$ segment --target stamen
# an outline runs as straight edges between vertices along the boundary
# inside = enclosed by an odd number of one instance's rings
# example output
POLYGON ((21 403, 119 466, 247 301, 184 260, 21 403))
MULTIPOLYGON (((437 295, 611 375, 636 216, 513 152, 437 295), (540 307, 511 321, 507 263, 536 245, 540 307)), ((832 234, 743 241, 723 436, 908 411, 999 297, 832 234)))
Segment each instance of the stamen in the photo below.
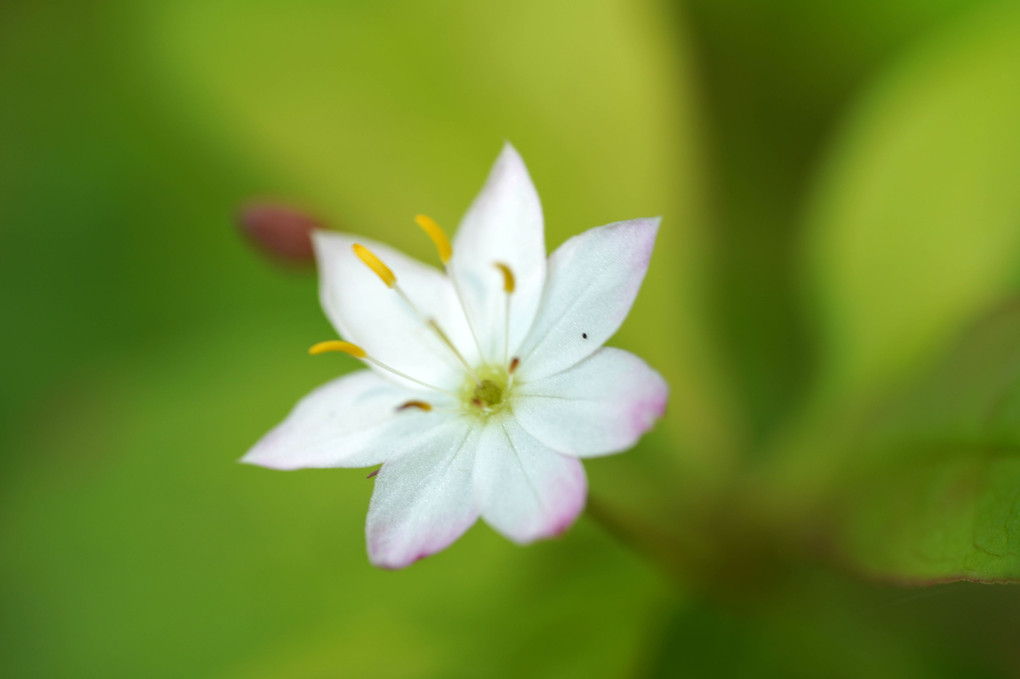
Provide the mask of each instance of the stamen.
POLYGON ((368 356, 366 356, 363 360, 402 378, 415 383, 432 390, 442 392, 457 398, 457 394, 451 391, 422 381, 368 356))
POLYGON ((429 319, 427 323, 444 344, 450 349, 460 362, 467 372, 477 379, 477 377, 465 358, 434 319, 429 319))
POLYGON ((402 411, 411 408, 416 408, 427 412, 432 410, 432 406, 424 401, 416 400, 411 400, 397 407, 396 411, 402 411))
POLYGON ((318 355, 330 352, 338 352, 347 354, 378 367, 397 376, 429 389, 447 394, 458 398, 457 394, 449 390, 424 382, 375 359, 367 355, 366 351, 359 346, 349 342, 338 340, 330 340, 315 344, 309 350, 309 355, 318 355))
MULTIPOLYGON (((428 320, 424 316, 403 290, 397 283, 397 279, 390 269, 373 253, 362 245, 356 243, 352 245, 352 249, 358 258, 378 275, 388 287, 394 290, 418 317, 421 321, 430 327, 440 339, 452 352, 469 373, 473 374, 469 364, 434 320, 428 320)), ((440 230, 439 232, 445 243, 445 237, 440 230)), ((448 241, 445 246, 449 248, 448 241)), ((438 241, 436 247, 440 247, 438 241)))
POLYGON ((359 259, 383 280, 386 285, 391 288, 395 287, 396 283, 396 278, 392 271, 373 253, 362 245, 356 243, 352 245, 352 250, 359 259))
POLYGON ((480 360, 485 363, 485 353, 482 349, 471 315, 468 311, 461 292, 457 277, 449 266, 447 265, 446 269, 452 285, 456 297, 466 320, 471 335, 477 349, 480 360))
POLYGON ((308 349, 309 355, 318 355, 329 352, 339 352, 347 354, 357 358, 365 358, 367 354, 364 349, 352 343, 338 340, 331 340, 317 343, 308 349))
POLYGON ((508 375, 513 375, 519 365, 520 361, 519 357, 514 357, 511 361, 508 370, 508 375))
POLYGON ((415 221, 425 232, 433 242, 437 250, 438 255, 443 264, 449 277, 459 304, 465 315, 466 320, 473 339, 478 350, 479 356, 484 363, 485 359, 471 316, 467 311, 456 277, 450 267, 449 262, 452 257, 452 248, 446 234, 436 222, 426 215, 419 214, 415 217, 415 221))
POLYGON ((504 281, 505 302, 504 337, 504 363, 507 359, 509 350, 510 299, 510 298, 515 289, 515 279, 512 271, 509 266, 501 262, 494 262, 494 266, 502 273, 504 281))
POLYGON ((494 262, 494 266, 501 271, 504 279, 504 291, 508 294, 512 294, 515 289, 515 279, 511 269, 506 264, 499 262, 494 262))
POLYGON ((464 357, 434 319, 427 319, 400 286, 394 285, 392 288, 418 318, 421 322, 425 324, 452 353, 465 369, 470 374, 475 377, 474 373, 470 366, 464 357))
POLYGON ((425 232, 433 242, 437 250, 438 256, 445 266, 452 256, 452 249, 447 237, 441 228, 434 220, 427 216, 422 214, 415 216, 415 221, 425 232))

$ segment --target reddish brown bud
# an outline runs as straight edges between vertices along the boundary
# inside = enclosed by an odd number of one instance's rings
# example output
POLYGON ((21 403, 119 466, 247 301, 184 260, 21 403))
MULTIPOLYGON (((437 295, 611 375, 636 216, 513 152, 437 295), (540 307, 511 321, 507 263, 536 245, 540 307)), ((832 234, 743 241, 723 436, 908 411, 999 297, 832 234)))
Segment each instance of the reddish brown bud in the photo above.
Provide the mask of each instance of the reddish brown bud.
POLYGON ((323 227, 319 220, 296 208, 277 203, 265 202, 252 202, 242 207, 237 214, 237 223, 239 228, 251 242, 264 252, 277 258, 292 262, 309 263, 315 258, 311 238, 312 231, 323 227))

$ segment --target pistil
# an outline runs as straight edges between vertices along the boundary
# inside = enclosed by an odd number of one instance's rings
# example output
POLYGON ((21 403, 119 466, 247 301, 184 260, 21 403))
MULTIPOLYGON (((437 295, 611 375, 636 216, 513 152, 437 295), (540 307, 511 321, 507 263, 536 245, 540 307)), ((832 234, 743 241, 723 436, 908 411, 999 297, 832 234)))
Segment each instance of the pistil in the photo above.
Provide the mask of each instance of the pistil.
POLYGON ((464 410, 475 415, 487 416, 495 413, 510 405, 512 381, 504 366, 488 365, 478 367, 477 371, 482 378, 478 383, 467 381, 463 386, 461 392, 461 400, 464 405, 464 410))

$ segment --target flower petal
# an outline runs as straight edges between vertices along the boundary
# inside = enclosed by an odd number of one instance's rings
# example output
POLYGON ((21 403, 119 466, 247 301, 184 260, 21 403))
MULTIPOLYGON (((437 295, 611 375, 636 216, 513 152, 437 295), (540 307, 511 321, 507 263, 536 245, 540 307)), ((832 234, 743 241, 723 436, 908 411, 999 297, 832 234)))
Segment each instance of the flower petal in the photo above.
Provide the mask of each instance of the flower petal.
POLYGON ((462 221, 455 238, 451 266, 463 296, 465 305, 487 361, 501 361, 515 350, 531 325, 537 309, 545 280, 546 261, 543 218, 539 199, 520 154, 507 142, 486 183, 462 221), (516 287, 510 297, 509 330, 507 334, 507 296, 503 288, 505 279, 495 263, 504 264, 513 272, 516 287))
POLYGON ((663 378, 640 358, 626 351, 604 347, 577 365, 549 377, 519 385, 514 395, 514 413, 523 428, 544 444, 562 453, 584 457, 606 455, 631 448, 665 411, 669 388, 663 378))
POLYGON ((517 355, 521 359, 519 373, 522 379, 533 380, 564 370, 589 356, 615 333, 628 313, 643 280, 651 255, 659 223, 658 217, 615 223, 591 229, 567 241, 550 256, 548 278, 541 304, 533 325, 517 355))
MULTIPOLYGON (((456 389, 460 387, 465 372, 456 357, 425 322, 434 319, 469 362, 476 360, 477 356, 467 323, 448 278, 435 268, 423 264, 389 247, 366 238, 335 232, 315 231, 313 240, 320 271, 320 296, 324 311, 342 336, 365 349, 371 357, 415 378, 438 387, 456 389), (391 289, 353 253, 352 246, 356 243, 363 245, 380 258, 394 273, 398 284, 420 311, 421 317, 413 311, 395 290, 391 289)), ((413 389, 422 389, 419 385, 379 370, 386 377, 413 389)))
POLYGON ((366 535, 370 559, 373 564, 387 568, 402 568, 449 545, 467 530, 478 518, 478 507, 472 491, 472 470, 480 428, 463 419, 456 419, 423 434, 417 443, 414 453, 384 464, 377 476, 366 523, 366 535))
POLYGON ((482 433, 475 465, 474 482, 483 518, 496 530, 518 543, 525 544, 540 538, 558 535, 571 525, 584 506, 587 488, 585 472, 579 460, 557 453, 531 436, 510 415, 490 420, 482 433))
POLYGON ((437 426, 452 416, 448 413, 409 408, 398 412, 397 407, 421 395, 397 386, 367 369, 338 378, 320 387, 303 398, 281 424, 268 433, 242 458, 241 462, 282 470, 306 468, 363 467, 382 463, 411 449, 423 431, 437 426))

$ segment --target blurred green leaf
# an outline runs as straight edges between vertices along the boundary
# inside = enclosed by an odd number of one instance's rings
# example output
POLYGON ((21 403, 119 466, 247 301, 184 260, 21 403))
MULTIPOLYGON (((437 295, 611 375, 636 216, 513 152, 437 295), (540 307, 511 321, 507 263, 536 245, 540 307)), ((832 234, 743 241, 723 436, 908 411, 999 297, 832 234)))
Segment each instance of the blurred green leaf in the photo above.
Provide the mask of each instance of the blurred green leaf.
POLYGON ((21 452, 22 459, 0 479, 0 533, 5 537, 0 576, 7 585, 0 594, 0 655, 6 676, 74 679, 99 666, 104 677, 320 678, 325 677, 622 676, 635 664, 658 601, 675 599, 657 574, 590 522, 582 519, 567 537, 522 549, 480 524, 447 550, 398 573, 370 567, 364 548, 364 521, 372 485, 362 470, 322 470, 282 473, 237 464, 238 457, 310 387, 354 366, 353 360, 313 360, 301 349, 280 353, 279 346, 304 347, 312 323, 288 323, 266 334, 260 321, 206 326, 170 345, 85 366, 53 386, 49 398, 29 409, 4 447, 21 452))
POLYGON ((1010 3, 982 13, 923 45, 878 85, 851 116, 823 174, 809 217, 809 259, 824 338, 820 391, 824 397, 870 389, 900 377, 940 350, 964 322, 1001 297, 1014 282, 1020 256, 1020 118, 1020 9, 1010 3))
POLYGON ((845 580, 835 574, 801 569, 785 585, 769 593, 736 598, 726 603, 687 602, 663 625, 660 647, 651 655, 643 677, 696 677, 812 679, 819 677, 852 679, 969 678, 1010 676, 1015 665, 1008 650, 1016 646, 1011 634, 1020 591, 1001 592, 962 583, 905 595, 901 588, 845 580), (982 626, 967 616, 982 598, 981 614, 988 617, 982 626), (1007 628, 994 642, 985 631, 996 624, 1007 628), (975 636, 991 643, 975 643, 975 636))
POLYGON ((854 2, 821 2, 810 0, 672 0, 676 15, 689 19, 704 113, 702 135, 710 157, 704 165, 710 239, 709 268, 714 340, 724 358, 742 409, 738 435, 753 452, 766 442, 804 400, 815 370, 815 342, 798 293, 803 282, 798 268, 804 197, 814 185, 819 160, 825 155, 829 138, 842 122, 847 104, 898 54, 935 28, 990 0, 858 0, 854 2))
POLYGON ((920 584, 965 580, 981 582, 1020 582, 1020 510, 1020 462, 1015 451, 1000 452, 965 448, 952 451, 946 458, 921 464, 890 467, 863 482, 849 485, 847 503, 840 511, 838 552, 863 574, 893 582, 920 584))
POLYGON ((835 517, 837 551, 859 570, 896 581, 920 582, 964 579, 984 581, 1020 580, 1020 304, 1015 303, 975 327, 928 377, 918 382, 861 427, 868 434, 858 438, 841 477, 835 517))

